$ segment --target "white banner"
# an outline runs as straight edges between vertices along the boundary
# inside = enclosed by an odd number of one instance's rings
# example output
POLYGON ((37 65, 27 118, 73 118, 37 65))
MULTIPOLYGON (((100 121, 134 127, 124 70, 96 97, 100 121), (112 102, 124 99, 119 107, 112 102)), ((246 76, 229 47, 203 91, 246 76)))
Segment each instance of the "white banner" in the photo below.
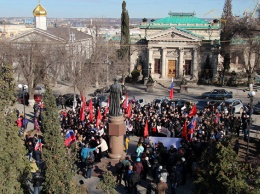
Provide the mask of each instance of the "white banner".
POLYGON ((166 135, 168 137, 170 137, 171 133, 167 128, 163 127, 159 128, 158 129, 158 133, 160 133, 166 135))
POLYGON ((155 137, 149 136, 149 138, 152 142, 154 144, 160 142, 158 141, 162 142, 165 147, 167 147, 168 150, 172 144, 175 148, 179 149, 181 145, 181 143, 180 143, 182 139, 181 138, 177 138, 163 137, 155 137))

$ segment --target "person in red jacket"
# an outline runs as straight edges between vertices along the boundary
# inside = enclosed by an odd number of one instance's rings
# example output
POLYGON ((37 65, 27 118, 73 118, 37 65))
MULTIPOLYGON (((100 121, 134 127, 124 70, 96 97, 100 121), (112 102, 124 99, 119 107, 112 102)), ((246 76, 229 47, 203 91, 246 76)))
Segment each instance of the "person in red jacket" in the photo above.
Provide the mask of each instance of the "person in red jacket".
POLYGON ((17 120, 16 123, 17 121, 17 126, 21 129, 23 125, 22 123, 22 119, 23 119, 21 115, 17 120))
POLYGON ((141 174, 143 170, 143 166, 140 158, 137 158, 135 163, 134 164, 133 168, 134 168, 139 175, 141 174))

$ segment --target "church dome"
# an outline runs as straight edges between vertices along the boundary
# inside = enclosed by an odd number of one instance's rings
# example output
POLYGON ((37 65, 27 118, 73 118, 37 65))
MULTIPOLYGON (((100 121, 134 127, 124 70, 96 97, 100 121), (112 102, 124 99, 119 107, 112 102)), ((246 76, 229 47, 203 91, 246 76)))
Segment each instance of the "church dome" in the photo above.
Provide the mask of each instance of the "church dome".
POLYGON ((47 12, 44 7, 39 4, 38 4, 36 8, 33 10, 33 14, 35 17, 38 16, 46 16, 47 14, 47 12))

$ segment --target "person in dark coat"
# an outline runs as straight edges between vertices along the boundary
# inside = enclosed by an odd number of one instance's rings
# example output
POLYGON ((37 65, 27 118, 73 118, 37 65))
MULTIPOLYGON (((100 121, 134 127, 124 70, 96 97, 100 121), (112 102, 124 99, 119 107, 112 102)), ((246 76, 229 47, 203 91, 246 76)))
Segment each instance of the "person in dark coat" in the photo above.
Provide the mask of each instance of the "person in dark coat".
POLYGON ((36 160, 36 163, 39 169, 41 169, 40 166, 40 165, 42 154, 39 148, 35 151, 34 151, 33 155, 35 160, 36 160))
POLYGON ((34 189, 34 194, 40 194, 41 192, 41 188, 43 180, 43 177, 41 176, 39 171, 36 171, 36 174, 33 178, 33 182, 32 180, 34 189))
POLYGON ((123 185, 121 184, 124 168, 124 166, 122 162, 122 159, 120 159, 118 163, 115 165, 117 177, 116 181, 119 185, 123 185))
POLYGON ((142 179, 146 180, 147 176, 149 172, 149 170, 151 166, 150 161, 149 163, 149 158, 147 157, 146 156, 144 160, 142 160, 143 169, 142 178, 142 179))
POLYGON ((141 178, 139 173, 135 170, 134 170, 132 174, 130 176, 129 187, 130 185, 130 193, 133 194, 137 194, 137 184, 140 182, 141 178))

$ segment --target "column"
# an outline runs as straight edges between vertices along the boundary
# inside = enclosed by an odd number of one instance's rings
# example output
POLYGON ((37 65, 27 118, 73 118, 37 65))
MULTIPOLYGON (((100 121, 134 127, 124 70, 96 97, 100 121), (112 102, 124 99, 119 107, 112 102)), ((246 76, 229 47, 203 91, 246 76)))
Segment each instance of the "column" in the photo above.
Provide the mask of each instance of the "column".
POLYGON ((197 81, 198 77, 198 48, 193 48, 193 60, 192 75, 193 75, 192 79, 196 79, 197 81))
POLYGON ((148 75, 149 73, 149 66, 150 68, 149 64, 151 64, 151 69, 152 67, 151 71, 152 75, 154 73, 153 62, 153 56, 152 58, 153 53, 153 49, 152 48, 148 48, 148 75))
POLYGON ((219 54, 218 47, 213 47, 212 52, 212 76, 213 80, 214 80, 216 81, 218 77, 217 67, 218 65, 218 56, 219 54))
POLYGON ((184 49, 183 48, 179 48, 179 73, 178 74, 181 79, 183 76, 183 72, 184 58, 184 49))
POLYGON ((162 72, 161 74, 162 78, 166 78, 167 77, 166 72, 167 72, 166 67, 166 49, 165 48, 161 48, 161 58, 162 72))

